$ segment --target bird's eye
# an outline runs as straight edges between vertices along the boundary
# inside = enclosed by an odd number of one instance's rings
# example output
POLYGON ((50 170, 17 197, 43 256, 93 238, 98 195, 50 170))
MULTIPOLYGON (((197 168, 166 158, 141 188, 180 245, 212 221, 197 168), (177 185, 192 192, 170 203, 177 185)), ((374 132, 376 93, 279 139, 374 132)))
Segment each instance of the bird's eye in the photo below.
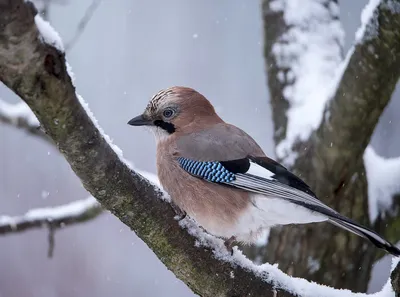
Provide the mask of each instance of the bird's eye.
POLYGON ((163 116, 166 118, 171 118, 174 114, 174 110, 173 110, 169 108, 167 110, 166 108, 163 112, 163 116))

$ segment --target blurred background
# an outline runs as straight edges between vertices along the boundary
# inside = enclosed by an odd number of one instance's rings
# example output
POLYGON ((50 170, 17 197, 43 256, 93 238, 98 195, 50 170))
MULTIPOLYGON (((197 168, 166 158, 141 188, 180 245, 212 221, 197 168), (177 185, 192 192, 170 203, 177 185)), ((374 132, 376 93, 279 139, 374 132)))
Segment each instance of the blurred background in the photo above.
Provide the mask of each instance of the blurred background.
MULTIPOLYGON (((49 4, 46 17, 68 45, 67 58, 75 74, 77 90, 88 103, 100 124, 129 159, 140 169, 155 172, 155 145, 153 137, 143 129, 133 128, 125 124, 129 119, 142 112, 151 96, 160 89, 174 85, 190 86, 202 93, 216 106, 218 112, 225 120, 241 127, 256 139, 268 155, 274 155, 271 114, 264 66, 262 21, 259 1, 237 0, 173 0, 167 1, 145 0, 101 0, 80 36, 76 37, 79 24, 94 0, 46 0, 49 4)), ((27 296, 38 297, 63 296, 193 296, 190 290, 169 271, 162 264, 140 239, 116 218, 105 213, 90 222, 66 228, 56 233, 53 259, 47 258, 48 230, 42 229, 0 237, 0 297, 27 296)), ((19 215, 32 208, 54 206, 84 198, 88 195, 64 159, 52 146, 21 131, 0 124, 0 214, 19 215)), ((383 156, 390 157, 399 155, 400 143, 398 136, 400 121, 396 111, 400 110, 400 94, 397 92, 383 115, 372 140, 374 148, 383 156)), ((355 32, 360 23, 360 13, 368 0, 349 1, 340 0, 342 22, 346 33, 346 50, 351 46, 355 32)), ((370 293, 379 290, 387 278, 390 264, 387 258, 376 265, 369 288, 370 293)), ((0 86, 0 98, 9 102, 18 102, 18 98, 3 86, 0 86)))

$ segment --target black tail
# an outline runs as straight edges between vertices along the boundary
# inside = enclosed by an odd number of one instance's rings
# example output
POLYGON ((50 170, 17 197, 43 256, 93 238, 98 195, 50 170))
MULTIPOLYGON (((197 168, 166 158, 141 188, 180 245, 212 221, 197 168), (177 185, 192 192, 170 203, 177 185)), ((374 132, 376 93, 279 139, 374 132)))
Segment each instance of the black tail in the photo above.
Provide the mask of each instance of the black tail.
POLYGON ((395 256, 400 256, 400 249, 395 246, 386 240, 381 236, 374 231, 359 224, 346 217, 335 211, 326 207, 322 207, 321 205, 312 205, 297 201, 291 201, 296 204, 301 205, 306 208, 324 215, 328 218, 331 223, 337 226, 353 233, 359 236, 367 239, 377 247, 385 250, 389 253, 395 256))
POLYGON ((367 239, 379 248, 386 250, 389 253, 395 256, 400 256, 400 249, 395 246, 389 242, 385 240, 385 239, 375 232, 354 222, 349 219, 344 220, 339 218, 334 217, 330 217, 329 219, 331 223, 342 228, 347 230, 359 236, 367 239))

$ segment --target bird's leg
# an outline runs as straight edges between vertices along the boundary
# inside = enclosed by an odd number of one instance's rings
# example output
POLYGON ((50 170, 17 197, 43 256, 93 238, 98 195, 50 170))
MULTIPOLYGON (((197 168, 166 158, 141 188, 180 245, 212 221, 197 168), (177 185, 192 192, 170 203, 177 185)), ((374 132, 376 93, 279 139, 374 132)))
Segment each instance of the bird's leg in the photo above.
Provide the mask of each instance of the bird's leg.
POLYGON ((171 205, 173 209, 177 215, 178 217, 178 221, 183 220, 186 216, 186 212, 182 210, 173 202, 171 202, 171 205))
POLYGON ((232 256, 233 254, 233 245, 236 239, 236 237, 234 236, 232 236, 224 242, 224 244, 228 251, 229 252, 230 252, 232 256))

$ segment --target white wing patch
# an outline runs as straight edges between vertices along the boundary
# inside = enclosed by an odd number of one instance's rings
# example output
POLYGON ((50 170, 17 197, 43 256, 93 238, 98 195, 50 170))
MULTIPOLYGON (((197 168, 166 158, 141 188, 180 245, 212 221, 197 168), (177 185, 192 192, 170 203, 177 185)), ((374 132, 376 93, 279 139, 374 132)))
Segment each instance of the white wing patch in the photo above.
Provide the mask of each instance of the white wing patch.
POLYGON ((256 176, 257 176, 270 180, 275 180, 271 177, 275 174, 274 173, 259 165, 253 162, 250 162, 250 167, 248 171, 245 173, 250 174, 256 176))
MULTIPOLYGON (((329 219, 321 214, 283 199, 287 195, 292 196, 308 196, 311 201, 314 198, 305 193, 299 191, 295 189, 287 192, 275 187, 280 184, 273 177, 275 174, 269 170, 253 162, 250 162, 250 167, 246 174, 238 176, 252 175, 255 179, 242 180, 239 176, 238 181, 242 186, 253 188, 254 192, 251 196, 252 203, 239 219, 236 226, 237 238, 244 241, 254 241, 261 229, 269 228, 277 225, 298 224, 302 224, 325 221, 329 219), (270 181, 267 185, 262 185, 262 180, 258 182, 257 177, 270 181), (265 195, 263 192, 270 193, 265 195)), ((287 191, 291 187, 285 186, 287 191)))

